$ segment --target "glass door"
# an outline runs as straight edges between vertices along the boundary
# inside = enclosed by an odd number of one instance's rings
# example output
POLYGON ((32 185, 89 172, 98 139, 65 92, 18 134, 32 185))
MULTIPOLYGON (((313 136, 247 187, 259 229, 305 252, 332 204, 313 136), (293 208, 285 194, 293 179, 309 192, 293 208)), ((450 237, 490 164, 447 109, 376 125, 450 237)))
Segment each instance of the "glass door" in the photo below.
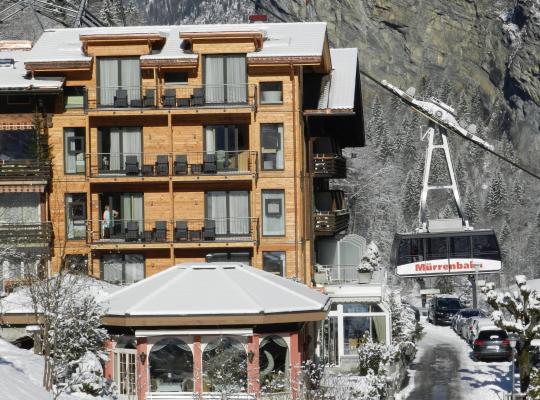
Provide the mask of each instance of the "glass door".
POLYGON ((126 162, 134 158, 138 165, 131 167, 137 169, 141 169, 142 153, 141 155, 142 142, 141 127, 111 127, 109 128, 100 128, 98 132, 98 168, 100 174, 122 174, 126 173, 126 162))
POLYGON ((216 221, 216 235, 221 237, 234 236, 248 236, 250 233, 250 220, 249 191, 211 191, 206 193, 206 218, 216 221))
POLYGON ((114 380, 117 385, 120 397, 123 400, 133 400, 137 398, 136 388, 137 390, 136 377, 136 359, 137 351, 134 349, 114 349, 114 380))

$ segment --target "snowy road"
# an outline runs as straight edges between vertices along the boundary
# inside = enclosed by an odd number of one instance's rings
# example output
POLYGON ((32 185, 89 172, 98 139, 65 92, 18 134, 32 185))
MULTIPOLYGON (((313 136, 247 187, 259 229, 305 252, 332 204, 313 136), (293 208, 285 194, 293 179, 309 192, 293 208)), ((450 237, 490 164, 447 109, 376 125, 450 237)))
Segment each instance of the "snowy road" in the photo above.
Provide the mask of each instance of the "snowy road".
POLYGON ((502 392, 511 390, 510 362, 477 362, 472 359, 471 349, 449 326, 435 326, 422 319, 425 335, 419 343, 419 351, 409 371, 411 382, 402 394, 409 393, 407 397, 403 396, 409 400, 502 400, 502 392))

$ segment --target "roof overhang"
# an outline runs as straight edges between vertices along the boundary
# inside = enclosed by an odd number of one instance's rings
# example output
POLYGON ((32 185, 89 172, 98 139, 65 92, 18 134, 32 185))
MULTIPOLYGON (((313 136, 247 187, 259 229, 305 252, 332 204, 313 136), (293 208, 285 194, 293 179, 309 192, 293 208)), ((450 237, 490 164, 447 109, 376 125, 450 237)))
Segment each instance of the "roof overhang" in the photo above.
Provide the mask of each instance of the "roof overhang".
POLYGON ((86 71, 91 69, 92 65, 92 60, 91 58, 87 60, 67 60, 45 61, 29 61, 25 62, 25 66, 26 70, 34 72, 45 71, 65 71, 82 70, 86 71))
POLYGON ((120 43, 125 44, 126 42, 130 43, 147 43, 150 45, 153 43, 165 43, 166 37, 159 33, 155 32, 149 32, 147 33, 128 33, 124 34, 118 33, 112 34, 108 33, 98 34, 83 34, 79 35, 79 39, 81 42, 83 51, 86 55, 88 45, 107 45, 120 43))
POLYGON ((180 32, 179 37, 193 44, 194 41, 201 42, 226 39, 232 41, 237 41, 252 40, 255 46, 256 51, 262 49, 264 38, 262 31, 253 30, 255 31, 224 31, 202 32, 180 32))
POLYGON ((167 315, 107 315, 102 318, 103 325, 108 326, 133 327, 149 327, 172 326, 225 326, 279 324, 286 323, 316 321, 321 321, 325 319, 327 314, 326 308, 322 310, 303 312, 295 312, 268 314, 216 315, 191 315, 187 316, 167 315))
POLYGON ((327 108, 323 109, 315 109, 305 110, 303 113, 304 116, 314 116, 329 115, 344 116, 348 116, 355 115, 356 114, 354 110, 352 109, 334 109, 327 108))
POLYGON ((322 61, 322 56, 318 56, 313 56, 248 56, 247 61, 248 65, 252 66, 277 65, 303 65, 320 66, 322 61))
POLYGON ((198 65, 198 57, 187 58, 153 58, 149 59, 141 58, 140 62, 141 68, 153 68, 157 67, 162 68, 196 68, 198 65))

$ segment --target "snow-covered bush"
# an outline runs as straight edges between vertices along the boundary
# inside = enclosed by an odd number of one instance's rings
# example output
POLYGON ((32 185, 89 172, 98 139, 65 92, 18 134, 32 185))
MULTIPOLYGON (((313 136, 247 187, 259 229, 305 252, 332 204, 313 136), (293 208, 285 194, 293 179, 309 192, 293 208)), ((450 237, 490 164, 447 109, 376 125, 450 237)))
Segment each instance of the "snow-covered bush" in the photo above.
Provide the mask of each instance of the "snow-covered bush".
POLYGON ((370 335, 366 332, 364 335, 358 348, 359 362, 359 372, 361 376, 366 376, 371 371, 376 374, 384 373, 387 365, 397 359, 399 352, 398 346, 392 345, 388 345, 373 341, 370 335))
POLYGON ((530 383, 527 394, 529 398, 534 399, 540 399, 540 369, 536 368, 532 370, 530 383))
POLYGON ((492 315, 495 324, 509 333, 513 333, 519 337, 519 343, 516 347, 519 367, 521 391, 525 393, 529 386, 531 371, 531 367, 529 357, 529 352, 532 340, 540 337, 540 293, 538 293, 527 285, 527 279, 524 275, 519 275, 514 278, 518 289, 512 293, 508 292, 500 292, 495 290, 493 282, 488 283, 482 290, 486 297, 488 304, 495 310, 492 315))
POLYGON ((406 342, 413 342, 418 339, 419 332, 421 331, 421 327, 417 322, 415 316, 414 311, 405 305, 402 301, 401 296, 398 291, 392 291, 388 298, 388 304, 391 316, 392 342, 395 344, 406 342))
POLYGON ((102 365, 99 358, 93 352, 87 351, 82 357, 70 363, 69 368, 72 372, 65 384, 65 389, 66 393, 80 392, 89 394, 93 396, 97 396, 101 399, 105 400, 114 400, 118 398, 115 383, 104 378, 102 365))
POLYGON ((358 268, 358 272, 371 272, 378 268, 380 264, 381 258, 379 250, 377 246, 374 242, 370 242, 367 248, 366 253, 362 259, 358 268))

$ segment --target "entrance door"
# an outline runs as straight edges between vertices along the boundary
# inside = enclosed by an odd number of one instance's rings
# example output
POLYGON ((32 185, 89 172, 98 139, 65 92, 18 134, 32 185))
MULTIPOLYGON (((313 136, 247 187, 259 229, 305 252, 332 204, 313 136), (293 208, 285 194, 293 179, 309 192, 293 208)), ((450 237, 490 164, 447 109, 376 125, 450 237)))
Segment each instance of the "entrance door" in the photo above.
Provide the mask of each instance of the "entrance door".
POLYGON ((133 400, 137 398, 136 359, 137 352, 136 349, 114 349, 114 380, 117 385, 120 397, 123 400, 133 400))

